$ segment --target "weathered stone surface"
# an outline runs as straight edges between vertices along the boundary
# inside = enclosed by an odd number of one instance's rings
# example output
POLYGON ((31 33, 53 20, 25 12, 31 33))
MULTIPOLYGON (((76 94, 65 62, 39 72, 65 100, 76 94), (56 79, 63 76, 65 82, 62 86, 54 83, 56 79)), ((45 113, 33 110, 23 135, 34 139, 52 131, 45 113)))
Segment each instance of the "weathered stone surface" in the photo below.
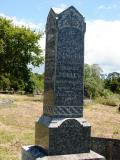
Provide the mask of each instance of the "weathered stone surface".
POLYGON ((36 160, 37 158, 41 158, 46 156, 47 155, 45 151, 41 148, 38 146, 31 145, 27 146, 23 146, 22 149, 22 158, 20 159, 25 160, 36 160))
MULTIPOLYGON (((120 158, 120 140, 118 139, 105 138, 95 137, 91 137, 91 150, 92 150, 106 157, 106 160, 112 160, 110 159, 115 160, 119 160, 120 158)), ((24 149, 25 153, 29 151, 28 150, 27 148, 31 146, 25 146, 24 148, 23 146, 23 151, 24 149)), ((46 156, 45 154, 43 157, 46 156)), ((63 156, 66 157, 66 155, 63 156)), ((69 159, 71 158, 70 156, 69 159)))
MULTIPOLYGON (((34 153, 41 156, 37 159, 56 160, 66 159, 83 160, 90 160, 105 159, 93 152, 90 152, 90 136, 91 128, 89 124, 83 117, 83 77, 84 55, 84 35, 86 27, 83 16, 72 6, 59 14, 57 14, 51 9, 47 19, 46 30, 46 45, 45 68, 44 93, 43 116, 36 122, 35 137, 35 145, 40 146, 40 150, 37 148, 32 147, 31 152, 34 153), (48 156, 41 155, 41 149, 43 148, 47 151, 46 153, 48 156), (60 155, 58 156, 52 156, 54 155, 60 155)), ((29 152, 28 156, 32 159, 28 159, 30 160, 34 160, 34 154, 32 154, 32 158, 30 156, 29 148, 26 154, 24 147, 23 150, 23 157, 25 157, 23 160, 28 160, 25 156, 29 152)))
POLYGON ((84 35, 86 27, 83 16, 72 6, 59 14, 57 14, 51 9, 47 19, 46 30, 46 47, 45 68, 44 95, 43 112, 43 116, 36 123, 35 144, 43 147, 48 150, 48 155, 72 154, 79 153, 90 152, 90 131, 91 127, 83 118, 83 77, 84 55, 84 35))
POLYGON ((35 147, 37 146, 32 146, 32 148, 31 150, 31 146, 26 146, 22 148, 23 158, 22 160, 105 160, 105 158, 92 151, 91 151, 88 153, 75 154, 63 155, 51 156, 47 156, 44 151, 43 151, 39 148, 35 147), (34 157, 33 152, 35 152, 37 156, 35 156, 34 157))
POLYGON ((106 157, 106 160, 120 160, 120 139, 103 138, 97 137, 91 137, 91 149, 99 154, 100 154, 106 157))
POLYGON ((93 152, 90 152, 90 141, 91 125, 83 118, 83 77, 84 55, 84 35, 86 27, 83 16, 72 6, 60 14, 57 14, 51 9, 47 19, 46 30, 46 45, 45 68, 44 93, 43 116, 36 122, 35 129, 35 146, 26 147, 28 148, 23 147, 22 154, 22 160, 36 160, 44 159, 54 160, 70 159, 79 160, 91 160, 104 159, 103 157, 93 152), (57 155, 59 156, 52 156, 57 155))
POLYGON ((89 152, 90 150, 90 133, 91 129, 90 125, 85 119, 81 118, 74 118, 76 119, 69 118, 63 119, 65 118, 53 118, 42 116, 36 123, 36 133, 35 138, 36 136, 36 140, 35 144, 41 146, 46 149, 48 150, 48 155, 55 155, 79 153, 89 152))
POLYGON ((84 116, 83 115, 83 76, 84 54, 84 36, 86 25, 83 16, 72 6, 60 14, 56 14, 51 8, 50 12, 48 16, 46 28, 46 46, 45 69, 45 77, 44 100, 44 114, 47 115, 57 117, 65 117, 63 118, 71 117, 75 117, 75 118, 84 116))

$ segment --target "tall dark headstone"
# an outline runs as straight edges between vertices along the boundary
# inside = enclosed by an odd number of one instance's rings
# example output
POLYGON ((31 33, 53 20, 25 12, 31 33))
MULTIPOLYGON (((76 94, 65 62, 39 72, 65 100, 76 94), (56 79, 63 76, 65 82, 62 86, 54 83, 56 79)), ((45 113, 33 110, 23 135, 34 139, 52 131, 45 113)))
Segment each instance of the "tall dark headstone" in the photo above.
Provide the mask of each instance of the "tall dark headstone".
MULTIPOLYGON (((83 82, 84 60, 84 36, 86 28, 86 24, 82 15, 72 6, 59 14, 57 14, 51 9, 48 16, 46 27, 46 44, 45 67, 44 92, 43 114, 36 123, 35 132, 35 145, 40 147, 49 157, 52 160, 52 155, 57 155, 77 154, 73 159, 79 160, 88 159, 96 160, 99 159, 105 159, 102 157, 97 155, 96 153, 90 152, 90 139, 91 127, 89 123, 83 118, 83 82)), ((36 150, 36 154, 38 149, 38 148, 31 147, 32 153, 36 150)), ((63 158, 58 156, 54 159, 61 159, 63 158)), ((70 159, 69 155, 66 159, 70 159)))
POLYGON ((36 145, 40 145, 48 150, 48 155, 53 155, 79 153, 90 152, 90 126, 83 117, 83 87, 84 53, 84 36, 86 25, 84 21, 84 17, 72 6, 60 14, 57 14, 51 9, 47 19, 46 30, 46 46, 45 67, 44 98, 43 115, 36 124, 36 145))
POLYGON ((84 21, 84 17, 73 7, 70 7, 59 15, 55 14, 55 12, 51 9, 49 14, 48 16, 46 28, 46 46, 45 69, 45 79, 44 106, 44 115, 46 115, 54 117, 66 118, 70 117, 73 118, 82 117, 83 115, 83 76, 84 54, 84 35, 86 27, 86 25, 84 21))

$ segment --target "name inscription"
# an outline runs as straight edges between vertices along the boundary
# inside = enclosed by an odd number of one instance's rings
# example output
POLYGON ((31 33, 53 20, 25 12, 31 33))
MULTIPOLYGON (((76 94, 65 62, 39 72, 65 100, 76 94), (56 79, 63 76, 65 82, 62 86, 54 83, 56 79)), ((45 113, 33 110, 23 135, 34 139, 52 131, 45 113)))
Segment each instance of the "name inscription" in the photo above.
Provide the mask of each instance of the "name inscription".
POLYGON ((84 37, 82 37, 81 31, 77 29, 73 28, 64 28, 58 32, 58 45, 56 63, 56 79, 55 88, 56 100, 56 104, 70 106, 68 105, 73 105, 77 106, 78 105, 82 105, 83 101, 82 102, 83 94, 83 63, 84 61, 83 56, 84 48, 83 41, 84 37), (80 100, 81 98, 81 102, 80 100))

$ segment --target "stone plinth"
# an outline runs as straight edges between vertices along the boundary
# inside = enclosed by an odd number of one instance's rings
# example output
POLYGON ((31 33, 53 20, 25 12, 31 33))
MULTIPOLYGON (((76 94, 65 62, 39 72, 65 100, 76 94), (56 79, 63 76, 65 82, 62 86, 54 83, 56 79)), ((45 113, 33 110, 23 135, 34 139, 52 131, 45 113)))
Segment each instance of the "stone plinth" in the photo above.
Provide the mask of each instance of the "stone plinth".
POLYGON ((87 152, 86 153, 90 152, 90 136, 91 128, 89 123, 83 118, 73 118, 75 119, 69 118, 52 118, 44 116, 42 116, 36 123, 35 146, 36 145, 43 147, 47 150, 48 150, 48 155, 57 155, 83 153, 87 152))
POLYGON ((40 150, 42 149, 36 146, 24 146, 22 149, 22 160, 104 160, 106 159, 102 156, 92 151, 91 151, 88 153, 74 154, 64 155, 50 156, 46 156, 48 155, 44 152, 46 151, 40 150))

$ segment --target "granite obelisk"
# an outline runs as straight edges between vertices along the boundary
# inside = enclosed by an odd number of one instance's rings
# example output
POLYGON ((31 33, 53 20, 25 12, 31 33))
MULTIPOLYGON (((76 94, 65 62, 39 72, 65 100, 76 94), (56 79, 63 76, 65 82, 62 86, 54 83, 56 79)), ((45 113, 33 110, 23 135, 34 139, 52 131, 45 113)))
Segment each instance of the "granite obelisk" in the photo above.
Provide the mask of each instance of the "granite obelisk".
POLYGON ((86 25, 84 21, 84 17, 72 6, 60 14, 58 15, 51 9, 47 19, 46 32, 46 46, 45 69, 44 94, 43 115, 36 124, 36 129, 35 144, 43 147, 48 150, 48 155, 54 155, 80 153, 90 152, 90 125, 83 118, 83 76, 84 54, 84 34, 86 29, 86 25))
POLYGON ((61 155, 76 154, 80 160, 78 154, 86 153, 87 158, 87 152, 92 159, 103 159, 97 157, 96 153, 93 157, 90 151, 90 141, 91 127, 89 123, 83 118, 83 92, 84 54, 84 36, 86 29, 86 24, 82 15, 72 6, 59 14, 57 14, 51 9, 47 18, 46 31, 46 43, 45 66, 44 93, 43 114, 36 122, 35 129, 35 145, 41 147, 45 152, 48 156, 61 155))

